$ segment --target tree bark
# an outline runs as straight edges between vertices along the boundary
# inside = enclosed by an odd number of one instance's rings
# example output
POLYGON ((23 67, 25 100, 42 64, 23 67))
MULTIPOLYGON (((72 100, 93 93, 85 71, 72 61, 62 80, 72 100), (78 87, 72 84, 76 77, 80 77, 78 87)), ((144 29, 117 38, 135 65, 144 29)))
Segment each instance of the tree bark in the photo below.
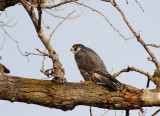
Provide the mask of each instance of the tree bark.
POLYGON ((91 106, 108 109, 114 109, 123 110, 130 109, 140 109, 141 107, 154 106, 160 106, 160 93, 155 90, 140 90, 128 85, 120 85, 117 92, 109 90, 106 86, 98 85, 93 83, 89 84, 79 83, 71 83, 67 82, 63 84, 59 84, 54 82, 50 80, 40 80, 23 78, 19 77, 9 76, 4 76, 0 75, 0 99, 3 100, 7 100, 13 102, 17 101, 18 102, 24 102, 30 104, 30 103, 39 105, 51 108, 55 108, 60 109, 65 111, 74 109, 75 106, 82 105, 91 106))
POLYGON ((19 0, 0 0, 0 11, 4 11, 7 7, 13 6, 21 1, 19 0))

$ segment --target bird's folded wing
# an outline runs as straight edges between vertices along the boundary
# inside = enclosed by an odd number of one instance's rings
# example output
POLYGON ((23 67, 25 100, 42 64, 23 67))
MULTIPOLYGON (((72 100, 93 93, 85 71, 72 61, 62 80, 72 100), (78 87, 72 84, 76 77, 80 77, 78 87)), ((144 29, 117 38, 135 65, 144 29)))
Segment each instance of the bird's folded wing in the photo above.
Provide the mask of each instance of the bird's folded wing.
POLYGON ((102 71, 96 71, 95 69, 95 72, 107 78, 112 81, 118 85, 119 85, 123 84, 120 82, 110 74, 106 72, 102 71))

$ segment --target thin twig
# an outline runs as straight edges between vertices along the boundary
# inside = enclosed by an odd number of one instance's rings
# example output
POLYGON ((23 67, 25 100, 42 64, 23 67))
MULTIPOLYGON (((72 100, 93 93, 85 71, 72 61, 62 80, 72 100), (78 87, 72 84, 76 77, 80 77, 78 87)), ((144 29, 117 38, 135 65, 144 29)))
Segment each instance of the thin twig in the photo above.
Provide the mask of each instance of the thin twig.
POLYGON ((152 44, 146 44, 146 46, 157 47, 155 48, 160 48, 160 45, 152 44))
POLYGON ((141 111, 139 109, 138 115, 141 116, 141 111))
POLYGON ((144 116, 145 116, 147 109, 144 111, 142 107, 141 107, 138 114, 139 114, 139 116, 142 116, 140 115, 144 116))
POLYGON ((42 26, 38 27, 39 21, 34 11, 34 9, 31 9, 33 8, 29 6, 24 0, 20 0, 21 2, 21 3, 25 9, 28 13, 32 21, 37 32, 39 38, 47 49, 49 53, 48 53, 50 57, 52 60, 54 71, 52 71, 52 76, 56 77, 52 80, 57 81, 59 82, 57 83, 63 83, 67 80, 64 77, 64 69, 62 68, 62 64, 60 63, 59 58, 55 51, 50 43, 49 41, 48 43, 48 39, 45 35, 42 29, 42 26))
POLYGON ((126 116, 129 116, 129 110, 126 110, 126 116))
POLYGON ((4 34, 4 39, 1 46, 0 47, 0 52, 2 50, 5 43, 6 38, 6 34, 4 34))
POLYGON ((68 14, 56 27, 52 32, 50 35, 49 40, 49 42, 53 34, 62 23, 72 14, 77 10, 74 10, 74 11, 68 14))
POLYGON ((12 18, 8 21, 6 23, 2 22, 0 22, 1 25, 0 26, 13 27, 17 24, 16 23, 12 25, 8 25, 14 18, 15 17, 12 18))
POLYGON ((41 8, 45 8, 49 9, 61 6, 62 5, 76 1, 78 0, 65 0, 59 3, 54 5, 48 6, 45 5, 41 6, 41 8))
POLYGON ((46 25, 43 20, 43 19, 42 17, 42 22, 43 26, 47 29, 50 29, 50 26, 46 25))
MULTIPOLYGON (((116 29, 113 25, 107 18, 104 14, 97 10, 93 8, 82 3, 80 3, 76 1, 74 2, 77 4, 83 6, 91 10, 96 12, 102 16, 103 17, 104 17, 107 22, 119 35, 123 38, 125 39, 123 40, 129 40, 123 36, 119 31, 119 30, 116 29)), ((108 1, 109 1, 110 0, 108 0, 108 1)))
POLYGON ((136 2, 140 7, 143 12, 144 12, 144 10, 141 5, 137 0, 135 0, 136 2))
POLYGON ((26 56, 26 55, 22 53, 20 48, 19 45, 18 41, 14 40, 8 33, 3 26, 1 27, 5 33, 9 38, 11 40, 16 43, 18 49, 21 55, 26 56))
POLYGON ((35 49, 42 54, 44 55, 42 56, 46 56, 50 57, 50 54, 48 54, 39 50, 40 49, 35 49))
POLYGON ((160 110, 159 108, 156 112, 151 115, 152 116, 156 116, 160 111, 160 110))
POLYGON ((62 1, 62 2, 55 5, 49 6, 42 6, 42 8, 48 8, 46 9, 57 7, 65 4, 68 3, 76 1, 77 0, 66 0, 62 1))
MULTIPOLYGON (((76 11, 76 10, 72 12, 67 15, 56 27, 52 32, 50 35, 50 36, 48 40, 49 43, 53 34, 64 21, 72 14, 76 11)), ((44 71, 44 66, 45 56, 43 56, 42 67, 41 72, 45 74, 47 73, 44 71)), ((46 47, 43 53, 44 55, 46 51, 46 47)), ((47 74, 47 76, 48 76, 48 75, 47 74)))
POLYGON ((105 111, 104 109, 104 113, 99 116, 103 116, 109 112, 110 110, 105 111))
POLYGON ((142 47, 143 46, 150 56, 152 58, 153 62, 155 65, 158 71, 160 71, 160 65, 158 61, 153 53, 149 48, 150 47, 147 47, 145 42, 141 39, 140 35, 136 33, 136 32, 132 27, 128 21, 124 13, 115 1, 112 2, 111 0, 109 2, 120 12, 125 22, 131 31, 137 39, 137 41, 141 43, 142 47))
POLYGON ((148 61, 152 61, 153 62, 152 58, 151 57, 147 57, 148 61))
POLYGON ((122 111, 120 116, 123 116, 123 111, 122 111))
POLYGON ((92 116, 92 112, 91 105, 89 111, 90 109, 90 116, 92 116))
POLYGON ((120 72, 116 73, 113 74, 114 77, 116 77, 120 75, 121 73, 126 72, 133 71, 138 72, 146 76, 151 80, 154 82, 154 79, 152 75, 147 72, 147 73, 141 70, 134 67, 129 66, 125 69, 122 69, 120 72))
POLYGON ((25 52, 26 55, 25 56, 33 55, 42 56, 46 56, 43 54, 37 54, 33 53, 25 52))

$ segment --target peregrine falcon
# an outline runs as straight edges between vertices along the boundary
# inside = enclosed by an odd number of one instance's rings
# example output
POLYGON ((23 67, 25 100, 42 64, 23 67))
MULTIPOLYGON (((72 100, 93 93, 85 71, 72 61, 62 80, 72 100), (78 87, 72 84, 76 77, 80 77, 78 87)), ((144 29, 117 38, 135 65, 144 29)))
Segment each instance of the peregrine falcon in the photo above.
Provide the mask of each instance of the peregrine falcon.
POLYGON ((81 44, 76 44, 72 46, 71 51, 75 54, 75 58, 76 62, 81 74, 83 77, 85 81, 91 81, 97 83, 103 84, 109 87, 114 90, 118 90, 117 89, 116 85, 121 85, 121 82, 120 82, 116 79, 110 74, 109 73, 106 68, 103 62, 99 56, 91 49, 81 44))

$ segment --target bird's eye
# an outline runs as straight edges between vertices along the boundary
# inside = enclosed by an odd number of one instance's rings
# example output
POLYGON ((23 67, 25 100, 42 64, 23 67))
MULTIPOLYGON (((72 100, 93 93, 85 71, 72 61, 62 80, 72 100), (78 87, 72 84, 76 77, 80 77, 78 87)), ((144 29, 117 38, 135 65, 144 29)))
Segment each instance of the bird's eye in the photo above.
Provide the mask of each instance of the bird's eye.
POLYGON ((77 51, 77 46, 75 46, 74 49, 74 51, 77 51))

